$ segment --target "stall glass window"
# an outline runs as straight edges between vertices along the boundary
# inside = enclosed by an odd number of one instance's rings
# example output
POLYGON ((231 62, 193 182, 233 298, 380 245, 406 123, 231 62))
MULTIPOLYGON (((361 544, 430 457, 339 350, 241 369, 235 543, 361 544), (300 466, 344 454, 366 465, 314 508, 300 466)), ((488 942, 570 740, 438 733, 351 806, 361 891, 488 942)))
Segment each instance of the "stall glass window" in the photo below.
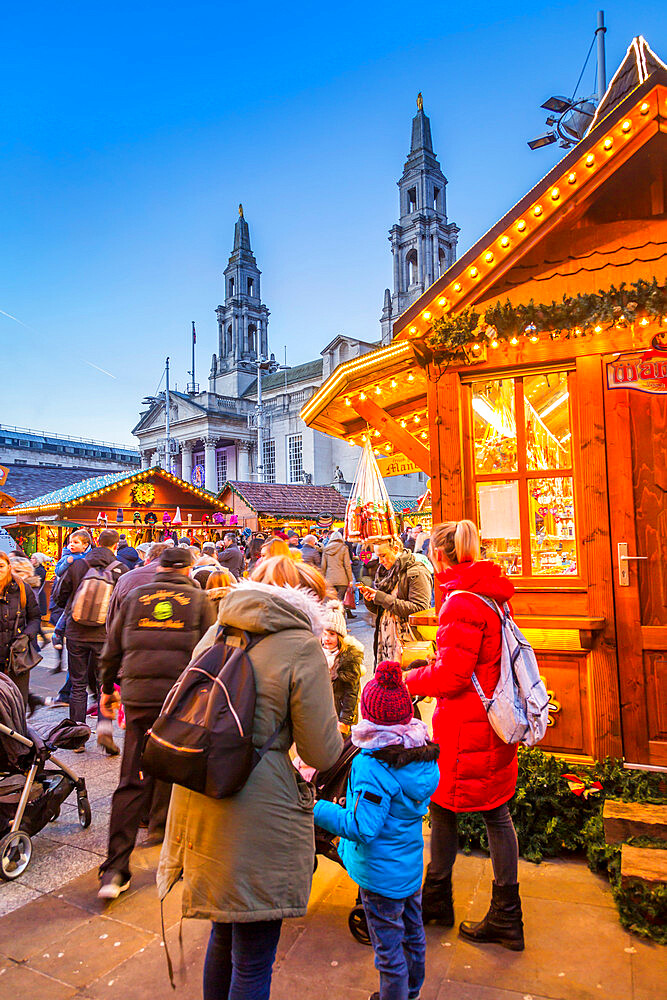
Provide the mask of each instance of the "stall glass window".
POLYGON ((499 563, 507 574, 537 577, 575 575, 578 570, 576 505, 574 495, 572 400, 575 388, 575 373, 549 372, 473 383, 471 393, 474 468, 479 525, 487 557, 499 563))

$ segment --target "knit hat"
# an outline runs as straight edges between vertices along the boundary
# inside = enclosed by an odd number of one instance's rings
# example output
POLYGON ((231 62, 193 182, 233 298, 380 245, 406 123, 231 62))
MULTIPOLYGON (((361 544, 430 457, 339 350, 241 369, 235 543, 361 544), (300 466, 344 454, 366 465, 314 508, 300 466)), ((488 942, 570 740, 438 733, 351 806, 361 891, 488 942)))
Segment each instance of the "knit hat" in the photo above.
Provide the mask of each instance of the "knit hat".
POLYGON ((189 547, 187 548, 179 545, 173 548, 168 548, 163 551, 159 558, 159 565, 162 567, 176 569, 190 567, 194 562, 192 554, 189 547))
POLYGON ((329 541, 339 540, 343 541, 343 536, 339 530, 333 530, 329 536, 329 541))
POLYGON ((408 724, 413 717, 412 699, 403 681, 400 663, 393 661, 382 661, 377 666, 374 677, 366 684, 362 692, 360 708, 362 717, 371 722, 382 725, 408 724))
POLYGON ((327 603, 325 610, 325 622, 324 627, 326 630, 334 632, 343 637, 347 636, 347 631, 344 607, 340 601, 333 600, 327 603))

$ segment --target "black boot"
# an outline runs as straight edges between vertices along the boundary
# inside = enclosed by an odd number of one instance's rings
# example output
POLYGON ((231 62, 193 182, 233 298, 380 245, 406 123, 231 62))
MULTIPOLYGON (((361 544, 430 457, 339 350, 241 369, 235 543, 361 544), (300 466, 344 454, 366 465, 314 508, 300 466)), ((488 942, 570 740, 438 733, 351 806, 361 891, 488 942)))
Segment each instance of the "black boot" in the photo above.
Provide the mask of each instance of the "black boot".
POLYGON ((459 933, 463 938, 475 942, 494 942, 514 951, 524 951, 524 940, 521 904, 518 884, 500 886, 494 881, 492 885, 492 898, 489 910, 481 922, 465 921, 460 924, 459 933))
POLYGON ((422 891, 422 917, 424 925, 432 921, 446 927, 452 927, 454 923, 454 915, 452 889, 452 878, 451 874, 437 876, 431 873, 429 864, 422 891))

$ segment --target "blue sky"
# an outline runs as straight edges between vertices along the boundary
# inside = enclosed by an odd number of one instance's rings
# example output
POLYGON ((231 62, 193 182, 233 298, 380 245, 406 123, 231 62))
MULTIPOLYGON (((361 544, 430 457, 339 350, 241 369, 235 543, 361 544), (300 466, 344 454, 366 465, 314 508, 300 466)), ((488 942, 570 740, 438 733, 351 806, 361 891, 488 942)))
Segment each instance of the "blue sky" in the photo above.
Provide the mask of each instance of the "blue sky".
MULTIPOLYGON (((465 250, 558 159, 558 147, 531 153, 525 141, 543 130, 542 100, 573 89, 595 28, 596 5, 580 3, 432 5, 381 2, 320 4, 119 2, 15 5, 4 12, 0 152, 0 311, 0 331, 4 374, 0 422, 127 442, 143 395, 155 391, 167 353, 179 387, 187 381, 190 321, 198 325, 198 381, 205 384, 217 339, 215 316, 239 201, 244 204, 269 310, 270 349, 293 364, 311 359, 337 333, 377 339, 384 288, 392 281, 387 231, 397 216, 397 182, 407 153, 416 93, 422 90, 440 162, 448 179, 448 215, 461 229, 459 251, 465 250)), ((612 75, 633 35, 642 33, 661 57, 667 57, 667 10, 658 2, 606 4, 608 76, 612 75)), ((594 88, 591 60, 582 90, 594 88)))

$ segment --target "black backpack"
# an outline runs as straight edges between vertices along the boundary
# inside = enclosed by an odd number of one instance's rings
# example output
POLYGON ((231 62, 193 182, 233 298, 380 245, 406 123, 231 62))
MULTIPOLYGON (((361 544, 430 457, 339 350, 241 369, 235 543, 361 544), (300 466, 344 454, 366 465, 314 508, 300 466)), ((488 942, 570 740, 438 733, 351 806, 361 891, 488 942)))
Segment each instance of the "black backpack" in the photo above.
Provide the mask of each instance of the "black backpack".
POLYGON ((263 636, 252 635, 237 629, 220 630, 213 646, 187 667, 166 698, 159 716, 145 738, 142 756, 142 769, 162 781, 177 784, 217 799, 233 795, 244 786, 254 768, 274 743, 285 723, 281 722, 267 742, 259 750, 253 746, 252 737, 256 698, 256 687, 249 653, 263 636))

